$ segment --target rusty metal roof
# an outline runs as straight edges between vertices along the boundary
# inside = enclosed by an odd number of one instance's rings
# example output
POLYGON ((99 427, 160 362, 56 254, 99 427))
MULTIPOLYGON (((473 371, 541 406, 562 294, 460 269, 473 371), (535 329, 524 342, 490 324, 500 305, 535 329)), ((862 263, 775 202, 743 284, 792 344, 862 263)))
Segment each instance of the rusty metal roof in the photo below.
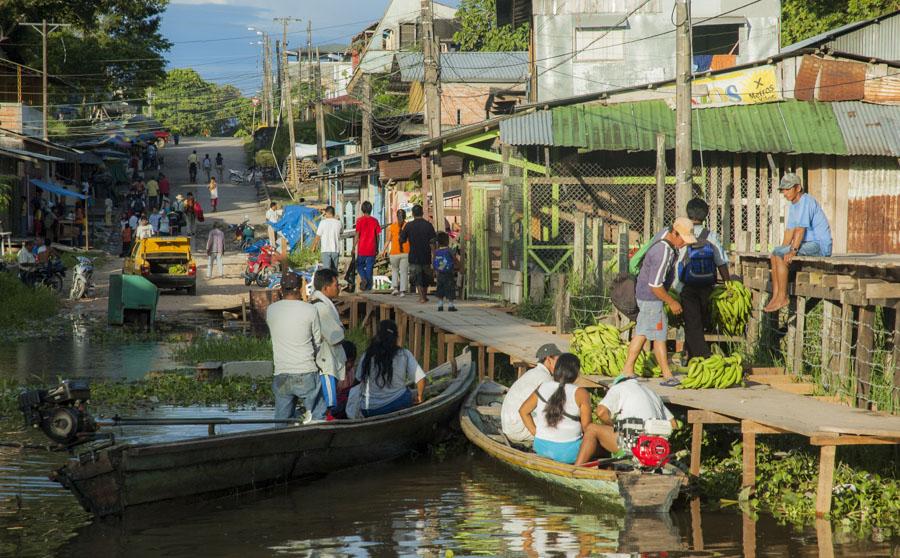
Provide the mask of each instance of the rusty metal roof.
POLYGON ((849 155, 875 155, 895 157, 900 157, 900 106, 892 105, 881 105, 852 101, 831 103, 832 108, 845 141, 849 155))
MULTIPOLYGON (((698 150, 757 153, 778 153, 847 154, 847 147, 837 121, 829 103, 786 101, 777 103, 697 109, 693 111, 693 148, 698 150)), ((635 151, 651 151, 656 149, 656 133, 665 133, 667 148, 674 148, 675 126, 675 113, 662 101, 643 101, 604 106, 598 105, 565 106, 552 109, 553 121, 553 145, 581 148, 585 150, 635 151)))

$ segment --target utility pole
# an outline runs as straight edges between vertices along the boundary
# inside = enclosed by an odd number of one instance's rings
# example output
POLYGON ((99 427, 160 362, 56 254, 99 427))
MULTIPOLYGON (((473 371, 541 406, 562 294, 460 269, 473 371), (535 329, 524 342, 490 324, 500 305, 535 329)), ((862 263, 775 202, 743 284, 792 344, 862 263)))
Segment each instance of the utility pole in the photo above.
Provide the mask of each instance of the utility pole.
POLYGON ((49 24, 45 18, 39 23, 35 23, 23 22, 19 24, 31 27, 41 34, 42 40, 42 91, 43 95, 42 120, 42 136, 45 141, 49 140, 48 133, 48 49, 47 40, 48 34, 62 27, 69 27, 69 24, 59 24, 55 23, 49 24))
MULTIPOLYGON (((426 120, 429 138, 434 139, 441 135, 440 64, 438 59, 439 55, 434 36, 434 28, 433 5, 432 0, 421 0, 422 49, 423 53, 426 120)), ((432 151, 432 179, 430 183, 433 203, 433 209, 432 213, 436 228, 443 231, 443 195, 442 180, 439 179, 440 174, 440 147, 432 151)), ((422 176, 423 184, 426 177, 422 176)))
POLYGON ((299 192, 299 170, 296 158, 295 136, 292 101, 291 83, 287 55, 287 47, 288 43, 287 38, 288 26, 290 21, 300 21, 296 18, 286 17, 274 18, 275 21, 280 21, 283 26, 282 46, 281 50, 282 58, 282 95, 286 110, 286 116, 288 120, 289 140, 289 177, 291 185, 295 192, 299 192))
POLYGON ((675 8, 676 36, 676 142, 675 150, 676 166, 676 216, 683 215, 687 203, 692 195, 692 154, 691 85, 690 10, 690 0, 676 0, 675 8))
POLYGON ((275 122, 274 95, 272 69, 271 46, 271 42, 268 33, 264 33, 263 37, 264 41, 265 57, 264 74, 265 72, 267 103, 267 115, 266 120, 268 126, 273 126, 275 122))
MULTIPOLYGON (((305 106, 305 120, 309 120, 310 116, 309 101, 316 98, 318 94, 317 92, 313 90, 313 77, 312 73, 313 69, 312 56, 312 32, 311 19, 307 25, 307 72, 306 79, 308 95, 312 95, 312 99, 307 99, 305 106)), ((300 66, 300 58, 298 55, 298 69, 300 66)))
POLYGON ((317 48, 317 61, 315 75, 315 115, 317 135, 317 147, 319 170, 318 174, 319 178, 319 201, 324 202, 326 197, 324 175, 324 166, 327 159, 327 150, 323 99, 324 95, 322 90, 321 67, 317 48))
MULTIPOLYGON (((369 169, 369 154, 371 150, 372 120, 372 111, 370 75, 362 72, 362 118, 361 143, 360 147, 361 153, 361 166, 363 170, 367 172, 369 169)), ((365 182, 366 186, 360 193, 360 201, 364 201, 370 198, 369 192, 370 176, 366 173, 363 178, 365 182)))

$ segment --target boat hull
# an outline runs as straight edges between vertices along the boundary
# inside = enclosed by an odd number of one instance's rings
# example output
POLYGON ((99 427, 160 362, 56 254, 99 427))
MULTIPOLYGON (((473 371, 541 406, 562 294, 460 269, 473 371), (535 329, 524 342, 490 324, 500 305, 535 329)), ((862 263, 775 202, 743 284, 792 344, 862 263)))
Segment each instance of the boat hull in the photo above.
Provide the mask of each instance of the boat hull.
POLYGON ((467 356, 458 358, 458 374, 440 394, 421 405, 377 418, 270 429, 162 444, 118 446, 83 455, 56 471, 54 478, 73 492, 85 509, 99 517, 120 514, 129 508, 163 502, 190 502, 263 487, 292 480, 320 476, 339 470, 367 463, 397 458, 436 439, 439 430, 454 419, 475 375, 467 356))

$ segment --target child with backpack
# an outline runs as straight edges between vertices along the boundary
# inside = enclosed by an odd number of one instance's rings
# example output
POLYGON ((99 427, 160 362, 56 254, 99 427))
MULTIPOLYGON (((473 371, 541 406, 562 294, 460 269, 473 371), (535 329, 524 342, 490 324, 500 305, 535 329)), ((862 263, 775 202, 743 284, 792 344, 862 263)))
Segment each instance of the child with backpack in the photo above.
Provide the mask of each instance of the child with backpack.
POLYGON ((449 246, 449 235, 445 232, 441 232, 436 235, 436 247, 433 257, 433 268, 436 273, 437 281, 436 295, 438 299, 437 311, 443 311, 445 299, 448 303, 448 312, 457 312, 454 302, 456 287, 456 271, 458 267, 458 259, 449 246))

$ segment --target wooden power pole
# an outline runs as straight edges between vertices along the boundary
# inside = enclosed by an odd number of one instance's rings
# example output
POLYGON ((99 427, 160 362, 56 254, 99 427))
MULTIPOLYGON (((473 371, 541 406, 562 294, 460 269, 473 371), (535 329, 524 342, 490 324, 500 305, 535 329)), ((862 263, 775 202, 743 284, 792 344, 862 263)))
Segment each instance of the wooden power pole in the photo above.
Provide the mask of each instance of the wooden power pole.
POLYGON ((287 34, 290 21, 299 21, 298 19, 290 17, 282 17, 273 19, 282 23, 283 27, 283 32, 281 50, 282 97, 288 122, 289 138, 289 164, 288 177, 294 192, 299 192, 299 170, 296 158, 295 133, 294 125, 292 95, 290 74, 288 65, 287 48, 287 34))
POLYGON ((48 46, 47 42, 48 34, 62 27, 69 27, 69 24, 48 23, 46 18, 39 23, 33 22, 24 22, 19 24, 32 27, 41 35, 42 39, 42 136, 45 141, 49 140, 48 131, 48 46))
POLYGON ((687 202, 692 197, 692 148, 691 83, 690 12, 690 0, 676 0, 675 10, 676 32, 676 142, 675 150, 676 166, 676 216, 683 215, 687 202))
POLYGON ((325 182, 324 177, 324 166, 327 159, 327 142, 325 130, 325 120, 323 99, 324 95, 321 72, 321 63, 318 56, 318 48, 317 51, 317 62, 315 68, 315 84, 314 88, 315 102, 315 115, 317 136, 317 147, 319 170, 319 202, 326 202, 325 182))
MULTIPOLYGON (((434 17, 432 0, 421 0, 421 11, 422 43, 424 70, 424 81, 426 120, 429 138, 433 139, 441 136, 441 111, 439 54, 434 35, 434 17)), ((432 150, 432 178, 430 182, 433 205, 433 217, 435 226, 439 230, 443 230, 443 190, 441 177, 440 146, 432 150)), ((422 176, 423 185, 426 177, 422 176)))
MULTIPOLYGON (((372 106, 370 77, 367 73, 362 73, 362 118, 360 147, 361 155, 361 167, 367 173, 369 169, 369 154, 371 150, 372 122, 372 106)), ((361 189, 360 194, 360 201, 368 200, 370 197, 369 192, 370 176, 366 173, 363 177, 366 187, 361 189)))

